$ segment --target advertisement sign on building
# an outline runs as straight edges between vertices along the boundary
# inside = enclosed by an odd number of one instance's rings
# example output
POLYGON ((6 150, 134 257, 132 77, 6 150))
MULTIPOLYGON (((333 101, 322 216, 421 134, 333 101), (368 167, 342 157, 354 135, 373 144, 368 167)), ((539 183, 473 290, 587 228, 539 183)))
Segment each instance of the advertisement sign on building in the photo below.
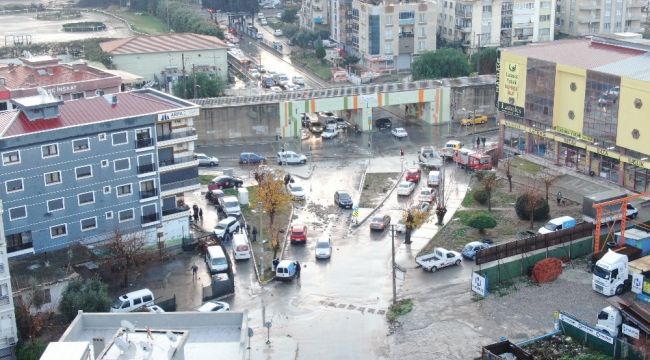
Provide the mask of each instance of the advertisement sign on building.
POLYGON ((633 327, 626 324, 622 324, 622 333, 625 335, 632 337, 636 339, 639 339, 640 332, 638 328, 633 327))
POLYGON ((497 97, 497 107, 500 112, 517 117, 524 117, 526 82, 527 60, 525 57, 520 57, 506 51, 501 51, 498 61, 497 71, 497 82, 498 86, 497 97))
POLYGON ((643 289, 644 276, 642 274, 634 273, 632 275, 632 281, 631 290, 632 292, 637 294, 641 294, 643 289))
POLYGON ((158 114, 158 121, 164 121, 190 117, 194 116, 198 116, 201 110, 197 107, 195 108, 179 110, 165 113, 158 114))
POLYGON ((484 297, 487 296, 487 278, 475 272, 472 275, 472 282, 471 287, 474 292, 484 297))
POLYGON ((564 313, 560 313, 560 321, 572 326, 590 335, 606 342, 613 345, 614 338, 598 330, 571 317, 564 313))

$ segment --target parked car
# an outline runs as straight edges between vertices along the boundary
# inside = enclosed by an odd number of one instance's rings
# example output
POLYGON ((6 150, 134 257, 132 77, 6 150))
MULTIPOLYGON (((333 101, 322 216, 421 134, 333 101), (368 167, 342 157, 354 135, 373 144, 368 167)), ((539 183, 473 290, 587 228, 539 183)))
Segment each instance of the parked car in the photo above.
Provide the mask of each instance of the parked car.
POLYGON ((408 134, 404 128, 394 128, 391 132, 394 137, 399 139, 404 138, 408 136, 408 134))
POLYGON ((302 224, 293 224, 291 228, 290 239, 290 241, 292 244, 297 242, 306 243, 307 239, 307 233, 308 229, 306 225, 302 224))
POLYGON ((321 137, 324 139, 331 139, 337 136, 338 135, 338 131, 337 129, 327 128, 322 133, 321 137))
POLYGON ((208 190, 206 193, 205 197, 208 202, 214 205, 219 205, 219 199, 225 196, 225 193, 221 190, 216 189, 214 190, 208 190))
POLYGON ((213 191, 219 189, 237 188, 243 186, 243 180, 232 176, 225 175, 221 175, 212 179, 212 180, 208 186, 208 190, 213 191))
POLYGON ((371 230, 380 230, 382 231, 386 229, 390 225, 391 221, 391 219, 389 215, 374 215, 371 219, 369 226, 371 230))
POLYGON ((270 89, 270 91, 278 93, 282 92, 284 90, 279 86, 272 86, 268 89, 270 89))
POLYGON ((194 153, 194 159, 199 161, 199 166, 218 166, 219 162, 218 158, 214 157, 207 156, 206 154, 200 153, 194 153))
POLYGON ((323 132, 324 128, 322 124, 318 121, 311 121, 309 124, 309 130, 314 134, 320 134, 323 132))
POLYGON ((277 154, 278 162, 279 165, 288 164, 304 164, 308 161, 307 160, 306 156, 302 154, 298 154, 292 151, 286 151, 282 152, 278 152, 277 154))
POLYGON ((477 114, 470 118, 462 118, 460 122, 462 126, 469 126, 474 125, 483 124, 488 122, 488 117, 485 115, 479 115, 477 114))
POLYGON ((304 86, 305 85, 304 78, 301 76, 293 76, 291 80, 293 84, 304 86))
POLYGON ((398 233, 405 233, 406 231, 406 224, 405 224, 403 219, 401 218, 399 219, 398 219, 396 223, 393 224, 391 224, 395 226, 395 231, 398 233))
POLYGON ((302 185, 295 183, 289 183, 287 186, 289 192, 294 200, 305 200, 306 196, 305 191, 302 186, 302 185))
POLYGON ((441 176, 441 172, 438 170, 433 170, 429 172, 427 179, 427 186, 432 187, 439 186, 440 184, 441 176))
POLYGON ((275 29, 274 32, 274 36, 283 36, 283 33, 281 29, 275 29))
POLYGON ((240 217, 241 213, 241 209, 240 207, 238 198, 235 196, 225 196, 219 199, 219 204, 222 210, 225 214, 229 216, 240 217))
POLYGON ((430 188, 426 187, 421 189, 419 194, 418 197, 418 201, 423 202, 432 203, 435 199, 435 192, 430 188))
POLYGON ((455 265, 460 265, 462 259, 461 254, 455 251, 447 250, 443 248, 435 248, 433 252, 428 254, 423 255, 416 257, 416 263, 421 266, 425 270, 429 271, 434 272, 444 267, 455 265))
POLYGON ((380 130, 384 130, 389 129, 392 127, 392 123, 390 119, 388 118, 379 118, 375 120, 375 127, 379 129, 380 130))
POLYGON ((461 253, 463 257, 473 260, 475 259, 476 255, 479 251, 487 248, 491 246, 490 244, 478 241, 473 241, 465 245, 466 246, 462 249, 461 253))
POLYGON ((275 279, 285 281, 289 281, 294 279, 296 275, 296 271, 297 265, 295 261, 291 260, 281 260, 276 268, 275 279))
POLYGON ((250 76, 254 79, 256 79, 260 78, 261 75, 257 69, 252 69, 250 72, 250 76))
POLYGON ((336 121, 337 129, 346 129, 349 127, 349 123, 343 118, 339 117, 336 118, 336 121))
POLYGON ((343 190, 339 190, 335 192, 334 197, 334 203, 340 207, 343 208, 347 208, 349 209, 353 207, 353 202, 352 198, 348 192, 343 190))
POLYGON ((202 312, 225 312, 230 310, 230 307, 228 303, 220 301, 211 301, 207 302, 197 309, 197 311, 202 312))
POLYGON ((421 170, 418 168, 409 168, 406 173, 405 180, 410 182, 419 183, 419 182, 421 178, 421 170))
POLYGON ((239 163, 242 164, 256 164, 265 163, 266 161, 266 157, 257 154, 255 153, 245 152, 240 154, 240 158, 239 163))
POLYGON ((260 24, 263 25, 268 25, 268 20, 267 22, 266 18, 261 18, 260 20, 260 24))
POLYGON ((163 308, 158 305, 157 305, 153 304, 155 305, 146 306, 143 308, 144 312, 159 313, 164 313, 165 311, 163 308))
POLYGON ((255 34, 257 40, 262 40, 263 38, 263 36, 261 32, 257 32, 256 35, 255 34))
POLYGON ((240 222, 234 217, 231 216, 219 221, 215 227, 213 231, 216 237, 220 240, 227 241, 232 238, 233 234, 235 234, 240 228, 240 222))
POLYGON ((331 257, 332 249, 331 238, 328 232, 324 234, 317 240, 315 248, 315 255, 316 259, 328 259, 331 257))
POLYGON ((407 196, 411 195, 414 190, 416 186, 415 183, 408 181, 402 181, 397 187, 397 195, 400 196, 407 196))
POLYGON ((338 126, 335 118, 331 117, 326 119, 326 129, 338 130, 338 126))

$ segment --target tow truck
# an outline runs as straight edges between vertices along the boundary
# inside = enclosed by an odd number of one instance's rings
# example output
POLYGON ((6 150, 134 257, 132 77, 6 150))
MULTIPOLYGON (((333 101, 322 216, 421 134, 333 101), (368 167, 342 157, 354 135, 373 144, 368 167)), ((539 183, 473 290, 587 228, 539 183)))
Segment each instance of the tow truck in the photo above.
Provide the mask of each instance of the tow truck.
POLYGON ((477 151, 470 149, 462 148, 455 151, 453 156, 453 160, 460 168, 467 169, 472 171, 481 170, 491 170, 492 168, 491 156, 485 153, 477 151))

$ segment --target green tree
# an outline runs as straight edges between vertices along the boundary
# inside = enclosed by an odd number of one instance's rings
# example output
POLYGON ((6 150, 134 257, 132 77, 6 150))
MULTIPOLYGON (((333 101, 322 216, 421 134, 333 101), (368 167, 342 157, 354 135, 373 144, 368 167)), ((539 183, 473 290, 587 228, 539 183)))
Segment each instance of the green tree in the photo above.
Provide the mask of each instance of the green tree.
POLYGON ((174 84, 173 89, 174 95, 186 99, 190 99, 195 97, 195 91, 196 93, 196 98, 217 97, 223 96, 224 94, 226 84, 222 79, 217 76, 211 77, 207 74, 198 72, 193 75, 195 76, 190 75, 185 80, 180 79, 174 84), (196 87, 193 85, 195 84, 194 77, 196 78, 196 87))
POLYGON ((64 315, 67 321, 72 321, 76 316, 79 310, 86 312, 109 312, 112 301, 108 294, 107 285, 102 282, 96 277, 89 280, 76 279, 70 282, 64 291, 62 295, 59 307, 60 312, 64 315))
POLYGON ((22 342, 17 346, 16 353, 16 358, 19 360, 38 360, 44 352, 47 346, 47 344, 41 340, 34 340, 32 341, 22 342))
POLYGON ((321 45, 320 45, 316 48, 315 53, 315 57, 322 61, 325 58, 326 54, 325 48, 321 45))
POLYGON ((465 220, 464 224, 468 226, 478 230, 480 234, 484 234, 485 229, 490 229, 496 227, 497 223, 495 219, 491 214, 482 212, 473 215, 466 219, 465 220))
POLYGON ((477 68, 479 74, 496 74, 497 48, 484 48, 479 51, 471 56, 471 68, 474 72, 477 68))
POLYGON ((518 197, 515 203, 515 210, 518 217, 523 220, 530 220, 530 229, 533 229, 534 224, 534 220, 540 220, 548 218, 549 212, 549 208, 548 201, 537 191, 533 189, 529 189, 527 192, 518 197))
POLYGON ((342 64, 342 66, 346 67, 350 65, 354 65, 358 63, 360 60, 359 58, 353 55, 346 55, 341 64, 342 64))
POLYGON ((297 16, 298 9, 296 8, 288 8, 290 9, 285 9, 282 13, 280 19, 282 22, 290 24, 294 23, 297 19, 296 14, 297 16))
POLYGON ((417 57, 413 62, 411 67, 412 75, 414 80, 432 79, 449 78, 466 76, 470 74, 470 69, 468 61, 464 54, 460 51, 453 49, 445 48, 447 49, 440 49, 435 52, 426 52, 417 57))

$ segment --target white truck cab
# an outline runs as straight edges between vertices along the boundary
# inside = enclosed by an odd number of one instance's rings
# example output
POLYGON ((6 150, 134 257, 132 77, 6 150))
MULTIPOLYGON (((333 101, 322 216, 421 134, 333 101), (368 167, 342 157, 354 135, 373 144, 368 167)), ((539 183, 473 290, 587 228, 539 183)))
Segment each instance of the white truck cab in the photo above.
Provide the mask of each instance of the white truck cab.
POLYGON ((617 337, 623 321, 621 312, 617 309, 611 305, 602 309, 597 316, 597 320, 596 329, 606 333, 613 337, 617 337))
POLYGON ((617 253, 609 249, 608 252, 599 260, 596 263, 593 270, 592 283, 592 289, 606 296, 619 295, 623 293, 629 284, 628 258, 627 255, 617 253))

